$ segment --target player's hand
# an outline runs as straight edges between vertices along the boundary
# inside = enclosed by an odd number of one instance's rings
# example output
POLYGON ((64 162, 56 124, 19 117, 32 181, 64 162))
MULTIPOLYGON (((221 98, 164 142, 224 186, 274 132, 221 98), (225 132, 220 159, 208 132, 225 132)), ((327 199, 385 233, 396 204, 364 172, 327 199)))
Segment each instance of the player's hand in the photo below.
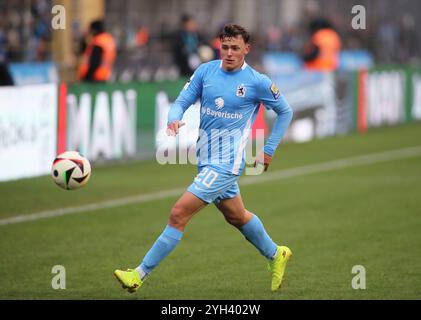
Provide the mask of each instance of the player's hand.
POLYGON ((255 167, 259 164, 263 164, 264 166, 264 171, 268 171, 267 170, 272 160, 272 156, 269 155, 265 153, 259 155, 254 163, 254 167, 255 167))
POLYGON ((185 125, 185 123, 181 121, 175 121, 173 122, 167 126, 167 128, 166 132, 168 136, 175 136, 179 133, 179 129, 183 126, 185 125))

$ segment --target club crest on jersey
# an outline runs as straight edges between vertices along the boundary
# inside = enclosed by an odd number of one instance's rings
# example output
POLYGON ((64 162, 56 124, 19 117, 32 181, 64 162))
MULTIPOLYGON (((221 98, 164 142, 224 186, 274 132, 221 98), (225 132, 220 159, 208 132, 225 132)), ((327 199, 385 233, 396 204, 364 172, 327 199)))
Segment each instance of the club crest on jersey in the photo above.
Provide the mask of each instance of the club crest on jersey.
POLYGON ((280 95, 280 91, 279 90, 273 82, 270 88, 271 91, 274 97, 274 99, 277 99, 275 100, 279 99, 280 95))
POLYGON ((246 92, 246 88, 244 84, 241 84, 237 87, 236 96, 241 97, 245 97, 246 92))
POLYGON ((220 97, 216 99, 215 100, 216 109, 219 110, 223 108, 224 106, 224 100, 220 97))

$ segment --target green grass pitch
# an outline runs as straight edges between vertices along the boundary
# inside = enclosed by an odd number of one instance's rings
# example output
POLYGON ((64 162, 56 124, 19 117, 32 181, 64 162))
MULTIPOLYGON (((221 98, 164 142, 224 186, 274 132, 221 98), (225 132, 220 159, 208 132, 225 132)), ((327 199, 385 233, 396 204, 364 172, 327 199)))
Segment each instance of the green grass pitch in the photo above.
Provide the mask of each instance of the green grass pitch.
MULTIPOLYGON (((287 267, 282 291, 270 293, 270 278, 265 261, 235 228, 227 224, 214 206, 210 206, 195 216, 187 227, 184 237, 174 252, 155 270, 138 293, 131 295, 122 290, 112 275, 114 269, 136 266, 166 225, 169 212, 177 196, 142 203, 0 226, 0 299, 273 299, 421 299, 421 156, 405 158, 308 174, 251 185, 240 186, 246 207, 260 217, 270 235, 277 243, 289 245, 295 255, 287 267), (66 290, 54 290, 50 284, 54 276, 51 272, 53 265, 63 265, 66 269, 66 290), (354 265, 363 265, 366 271, 366 290, 354 290, 350 284, 354 276, 351 271, 354 265)), ((67 191, 57 188, 49 176, 10 182, 0 183, 0 219, 60 208, 75 206, 135 195, 187 187, 195 176, 195 167, 189 165, 161 166, 153 161, 94 167, 91 180, 85 188, 75 191, 67 191)), ((372 130, 366 135, 355 134, 342 137, 335 137, 303 144, 281 144, 267 175, 279 170, 327 162, 333 160, 421 145, 421 123, 372 130)))

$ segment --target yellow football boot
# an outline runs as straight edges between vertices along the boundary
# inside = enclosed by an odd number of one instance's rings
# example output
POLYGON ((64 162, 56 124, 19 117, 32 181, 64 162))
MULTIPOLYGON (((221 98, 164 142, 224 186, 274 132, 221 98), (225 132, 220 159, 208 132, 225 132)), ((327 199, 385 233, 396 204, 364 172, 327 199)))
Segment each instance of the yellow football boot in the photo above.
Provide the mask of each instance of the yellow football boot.
POLYGON ((292 254, 291 250, 285 246, 277 246, 277 252, 276 256, 273 261, 268 262, 268 269, 272 272, 271 291, 277 291, 281 286, 286 266, 286 265, 292 254))
POLYGON ((140 288, 143 283, 138 272, 134 269, 127 269, 126 271, 120 270, 115 270, 113 274, 120 283, 122 285, 123 289, 127 289, 129 293, 133 293, 135 292, 140 288))

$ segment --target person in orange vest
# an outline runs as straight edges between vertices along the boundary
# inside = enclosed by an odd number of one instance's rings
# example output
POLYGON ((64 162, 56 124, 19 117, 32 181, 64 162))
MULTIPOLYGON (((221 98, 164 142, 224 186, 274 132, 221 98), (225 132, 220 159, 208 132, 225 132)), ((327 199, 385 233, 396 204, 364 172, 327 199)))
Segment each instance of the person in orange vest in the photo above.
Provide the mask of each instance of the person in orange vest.
POLYGON ((111 34, 105 32, 104 22, 101 19, 91 22, 89 32, 92 37, 89 42, 84 45, 82 60, 78 72, 78 77, 79 81, 94 82, 105 82, 109 80, 112 74, 112 70, 116 57, 116 44, 111 34))
POLYGON ((305 69, 315 71, 335 71, 339 65, 339 53, 342 45, 340 37, 328 20, 321 18, 312 21, 309 26, 311 34, 310 42, 305 45, 304 50, 303 57, 305 69))

